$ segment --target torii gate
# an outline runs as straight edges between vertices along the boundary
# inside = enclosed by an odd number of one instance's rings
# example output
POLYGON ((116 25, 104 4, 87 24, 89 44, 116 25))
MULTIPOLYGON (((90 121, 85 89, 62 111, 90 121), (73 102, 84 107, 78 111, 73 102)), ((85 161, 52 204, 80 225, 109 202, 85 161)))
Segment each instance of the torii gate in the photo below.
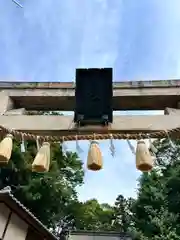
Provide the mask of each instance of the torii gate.
MULTIPOLYGON (((56 141, 87 139, 92 140, 94 135, 94 139, 129 139, 156 138, 166 137, 170 135, 174 137, 180 137, 180 125, 179 121, 180 109, 180 80, 168 80, 166 81, 147 81, 125 82, 116 82, 113 86, 113 110, 164 110, 165 115, 135 116, 114 116, 112 124, 105 126, 89 126, 81 127, 76 125, 73 121, 73 117, 69 116, 53 116, 27 115, 26 110, 47 111, 73 111, 75 106, 75 88, 74 83, 18 83, 0 82, 0 129, 12 134, 7 136, 0 144, 0 163, 7 163, 10 158, 12 149, 12 136, 21 137, 35 140, 39 136, 44 143, 37 154, 32 166, 32 171, 43 172, 48 171, 50 163, 50 148, 49 141, 56 141)), ((143 140, 138 141, 136 152, 136 168, 142 171, 150 171, 153 167, 153 161, 150 153, 143 140)), ((87 166, 92 170, 100 170, 102 167, 102 159, 100 151, 96 142, 92 141, 90 147, 87 166)))

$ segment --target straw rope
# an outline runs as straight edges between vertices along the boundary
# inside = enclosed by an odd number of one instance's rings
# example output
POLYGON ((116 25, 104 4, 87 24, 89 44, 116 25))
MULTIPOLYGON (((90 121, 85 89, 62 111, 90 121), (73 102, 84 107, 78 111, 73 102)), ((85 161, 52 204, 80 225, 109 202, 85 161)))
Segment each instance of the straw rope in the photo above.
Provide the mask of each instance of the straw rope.
POLYGON ((147 130, 147 133, 143 132, 144 133, 131 133, 133 134, 127 133, 123 133, 95 134, 82 134, 63 136, 41 136, 33 134, 15 130, 13 129, 9 129, 1 125, 0 124, 0 128, 2 133, 1 135, 3 135, 6 133, 12 134, 16 139, 33 140, 37 140, 37 137, 40 141, 57 142, 71 141, 84 140, 91 140, 95 138, 97 140, 116 139, 124 139, 122 140, 130 139, 134 140, 138 139, 157 138, 165 138, 172 134, 180 132, 180 127, 168 130, 160 131, 156 131, 149 133, 147 130))

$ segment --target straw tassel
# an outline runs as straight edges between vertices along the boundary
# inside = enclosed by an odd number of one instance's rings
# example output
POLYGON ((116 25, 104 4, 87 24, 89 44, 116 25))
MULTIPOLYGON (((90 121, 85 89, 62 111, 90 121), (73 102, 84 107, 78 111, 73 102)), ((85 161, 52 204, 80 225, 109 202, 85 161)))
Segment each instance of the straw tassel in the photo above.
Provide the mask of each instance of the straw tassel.
POLYGON ((141 140, 139 140, 137 144, 136 153, 136 168, 141 171, 143 172, 147 172, 152 170, 153 166, 153 159, 145 143, 145 141, 141 140))
POLYGON ((88 151, 87 167, 88 169, 93 171, 97 171, 101 169, 102 169, 103 165, 101 150, 100 150, 98 142, 97 142, 93 140, 90 144, 89 153, 88 151))
POLYGON ((45 172, 49 171, 50 159, 50 144, 48 142, 44 142, 38 152, 36 156, 32 165, 32 171, 37 172, 45 172))
POLYGON ((3 165, 8 164, 9 161, 11 157, 13 145, 13 135, 9 134, 7 134, 5 138, 0 142, 0 165, 3 165))

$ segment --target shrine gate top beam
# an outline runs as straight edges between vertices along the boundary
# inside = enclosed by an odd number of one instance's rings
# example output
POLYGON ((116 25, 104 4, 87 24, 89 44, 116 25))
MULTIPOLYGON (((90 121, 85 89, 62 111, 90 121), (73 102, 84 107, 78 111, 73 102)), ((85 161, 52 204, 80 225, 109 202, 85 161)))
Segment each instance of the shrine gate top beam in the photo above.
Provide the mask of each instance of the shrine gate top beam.
MULTIPOLYGON (((144 81, 122 82, 113 82, 113 110, 163 110, 167 107, 173 108, 177 108, 177 105, 180 100, 180 80, 161 80, 157 81, 144 81)), ((16 108, 24 108, 28 110, 42 110, 46 111, 50 110, 73 111, 75 104, 75 86, 73 82, 64 82, 40 83, 4 82, 0 82, 0 92, 4 92, 6 94, 12 99, 14 103, 16 108)))

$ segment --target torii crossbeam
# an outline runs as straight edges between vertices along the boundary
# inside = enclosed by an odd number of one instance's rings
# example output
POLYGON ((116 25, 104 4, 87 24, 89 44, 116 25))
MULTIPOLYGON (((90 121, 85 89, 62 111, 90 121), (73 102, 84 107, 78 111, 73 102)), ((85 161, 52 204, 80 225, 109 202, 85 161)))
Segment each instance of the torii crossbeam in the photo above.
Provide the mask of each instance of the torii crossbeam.
MULTIPOLYGON (((61 111, 73 111, 75 98, 74 83, 40 83, 0 82, 0 124, 8 128, 25 132, 35 133, 39 135, 55 135, 64 136, 70 134, 77 134, 77 128, 73 123, 73 116, 42 116, 36 115, 30 116, 26 114, 26 110, 61 111)), ((125 82, 115 82, 113 85, 113 110, 165 110, 165 113, 170 115, 133 116, 114 116, 113 124, 108 127, 96 127, 90 126, 78 128, 78 132, 83 134, 94 133, 140 133, 147 132, 162 131, 174 128, 180 127, 180 110, 177 109, 180 107, 180 80, 165 80, 161 81, 147 81, 125 82)))

